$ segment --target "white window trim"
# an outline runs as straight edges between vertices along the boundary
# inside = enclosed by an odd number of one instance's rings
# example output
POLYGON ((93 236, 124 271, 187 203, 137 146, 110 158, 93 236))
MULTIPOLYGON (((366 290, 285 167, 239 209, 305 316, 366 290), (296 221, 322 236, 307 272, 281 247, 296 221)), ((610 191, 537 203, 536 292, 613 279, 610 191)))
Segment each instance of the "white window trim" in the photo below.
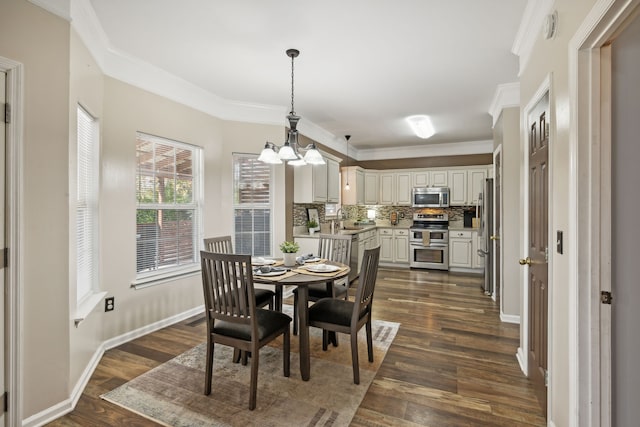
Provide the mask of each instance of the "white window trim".
MULTIPOLYGON (((193 208, 196 212, 194 224, 197 228, 196 235, 196 252, 199 253, 203 236, 202 221, 204 198, 204 156, 202 147, 168 138, 158 137, 142 132, 137 132, 150 139, 155 139, 163 143, 170 142, 178 146, 184 146, 193 150, 194 154, 193 164, 194 168, 194 182, 193 195, 194 199, 193 208)), ((176 267, 168 267, 164 269, 147 272, 136 273, 136 278, 130 282, 130 288, 138 290, 175 281, 176 280, 191 277, 200 274, 201 268, 198 258, 194 263, 176 267)), ((153 207, 160 205, 148 204, 145 207, 153 207)), ((139 206, 136 202, 136 212, 139 206)))

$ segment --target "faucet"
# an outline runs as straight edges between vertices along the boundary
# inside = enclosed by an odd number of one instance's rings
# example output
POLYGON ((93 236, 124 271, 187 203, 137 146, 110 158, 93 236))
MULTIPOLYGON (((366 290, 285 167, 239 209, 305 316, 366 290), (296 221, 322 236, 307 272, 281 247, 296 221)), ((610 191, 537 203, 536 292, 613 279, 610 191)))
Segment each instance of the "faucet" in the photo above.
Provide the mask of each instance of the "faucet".
MULTIPOLYGON (((336 212, 336 217, 339 221, 339 227, 340 229, 344 228, 343 224, 343 220, 346 218, 341 206, 336 212)), ((335 234, 335 222, 333 219, 331 222, 331 232, 335 234)))

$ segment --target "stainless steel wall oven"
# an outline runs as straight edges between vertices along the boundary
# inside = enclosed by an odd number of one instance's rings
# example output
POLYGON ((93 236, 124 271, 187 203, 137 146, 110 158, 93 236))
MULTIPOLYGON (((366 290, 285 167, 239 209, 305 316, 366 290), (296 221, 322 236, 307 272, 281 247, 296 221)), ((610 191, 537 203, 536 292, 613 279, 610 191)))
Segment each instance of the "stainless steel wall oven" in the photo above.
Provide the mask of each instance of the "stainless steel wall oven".
POLYGON ((415 213, 413 225, 410 229, 409 247, 410 251, 410 267, 415 268, 424 268, 431 269, 448 270, 449 266, 449 244, 448 215, 445 213, 415 213))

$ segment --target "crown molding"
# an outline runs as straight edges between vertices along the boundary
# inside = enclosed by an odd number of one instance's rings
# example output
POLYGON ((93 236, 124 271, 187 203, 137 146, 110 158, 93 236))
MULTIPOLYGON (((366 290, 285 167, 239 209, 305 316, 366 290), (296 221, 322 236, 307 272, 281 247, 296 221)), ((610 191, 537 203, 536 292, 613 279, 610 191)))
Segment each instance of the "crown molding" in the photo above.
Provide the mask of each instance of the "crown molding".
MULTIPOLYGON (((89 0, 29 0, 30 2, 55 14, 70 22, 104 74, 115 79, 190 107, 223 120, 265 124, 286 127, 287 106, 262 105, 224 99, 202 88, 115 48, 109 40, 89 0)), ((493 141, 468 142, 436 144, 427 146, 372 149, 357 149, 350 144, 349 148, 349 156, 357 160, 381 160, 379 159, 493 153, 493 141)), ((344 137, 334 135, 311 121, 303 117, 297 127, 301 134, 325 146, 343 154, 347 153, 347 145, 344 137)))
POLYGON ((519 57, 519 77, 527 65, 533 50, 533 48, 538 37, 541 37, 541 32, 545 17, 553 7, 554 0, 528 0, 521 20, 520 25, 512 46, 512 52, 519 57))
POLYGON ((513 82, 515 83, 510 83, 498 85, 488 111, 493 116, 493 125, 494 127, 503 109, 511 107, 519 107, 520 103, 520 82, 513 82))
POLYGON ((426 157, 447 156, 494 153, 493 140, 485 140, 483 141, 474 141, 455 143, 448 143, 434 144, 422 146, 400 147, 391 147, 387 148, 359 150, 356 157, 353 157, 358 161, 398 159, 405 158, 426 157))

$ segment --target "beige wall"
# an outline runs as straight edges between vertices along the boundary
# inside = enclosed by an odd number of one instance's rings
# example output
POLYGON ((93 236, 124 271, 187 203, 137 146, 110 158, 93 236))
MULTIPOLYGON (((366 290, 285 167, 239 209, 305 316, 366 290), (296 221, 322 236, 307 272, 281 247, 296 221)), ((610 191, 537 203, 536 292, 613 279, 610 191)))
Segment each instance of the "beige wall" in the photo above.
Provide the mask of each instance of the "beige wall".
POLYGON ((501 146, 502 180, 502 202, 503 206, 501 240, 501 254, 503 261, 503 267, 502 276, 503 286, 501 298, 501 314, 508 316, 521 316, 520 308, 521 290, 520 281, 521 269, 518 262, 521 252, 519 214, 518 208, 521 196, 520 173, 520 111, 518 107, 504 109, 494 127, 494 139, 495 147, 501 146))
MULTIPOLYGON (((570 162, 570 88, 568 56, 568 45, 572 37, 596 1, 590 0, 577 2, 570 0, 557 0, 554 6, 558 14, 558 32, 554 39, 548 40, 538 37, 526 67, 521 73, 520 88, 521 105, 525 106, 534 100, 534 95, 549 75, 551 83, 550 102, 550 198, 551 213, 549 227, 551 233, 555 236, 556 230, 564 230, 566 242, 577 237, 568 235, 570 206, 569 179, 571 172, 575 173, 570 162)), ((551 239, 549 251, 551 263, 550 280, 550 357, 549 361, 550 379, 550 394, 551 410, 548 417, 557 426, 569 426, 575 414, 571 413, 571 400, 577 392, 569 377, 573 361, 569 359, 570 311, 567 307, 569 301, 570 257, 566 243, 564 255, 557 254, 553 245, 555 239, 551 239)), ((521 146, 524 146, 524 136, 521 134, 521 146)), ((521 114, 526 117, 527 112, 522 109, 521 114)), ((526 154, 521 152, 521 160, 526 154)))
POLYGON ((23 384, 20 391, 24 398, 23 414, 27 416, 68 398, 69 370, 69 305, 68 204, 69 80, 69 27, 68 23, 23 0, 2 0, 0 16, 0 55, 24 64, 23 163, 18 169, 22 177, 23 190, 20 195, 22 202, 20 240, 21 275, 23 342, 22 355, 23 384))

